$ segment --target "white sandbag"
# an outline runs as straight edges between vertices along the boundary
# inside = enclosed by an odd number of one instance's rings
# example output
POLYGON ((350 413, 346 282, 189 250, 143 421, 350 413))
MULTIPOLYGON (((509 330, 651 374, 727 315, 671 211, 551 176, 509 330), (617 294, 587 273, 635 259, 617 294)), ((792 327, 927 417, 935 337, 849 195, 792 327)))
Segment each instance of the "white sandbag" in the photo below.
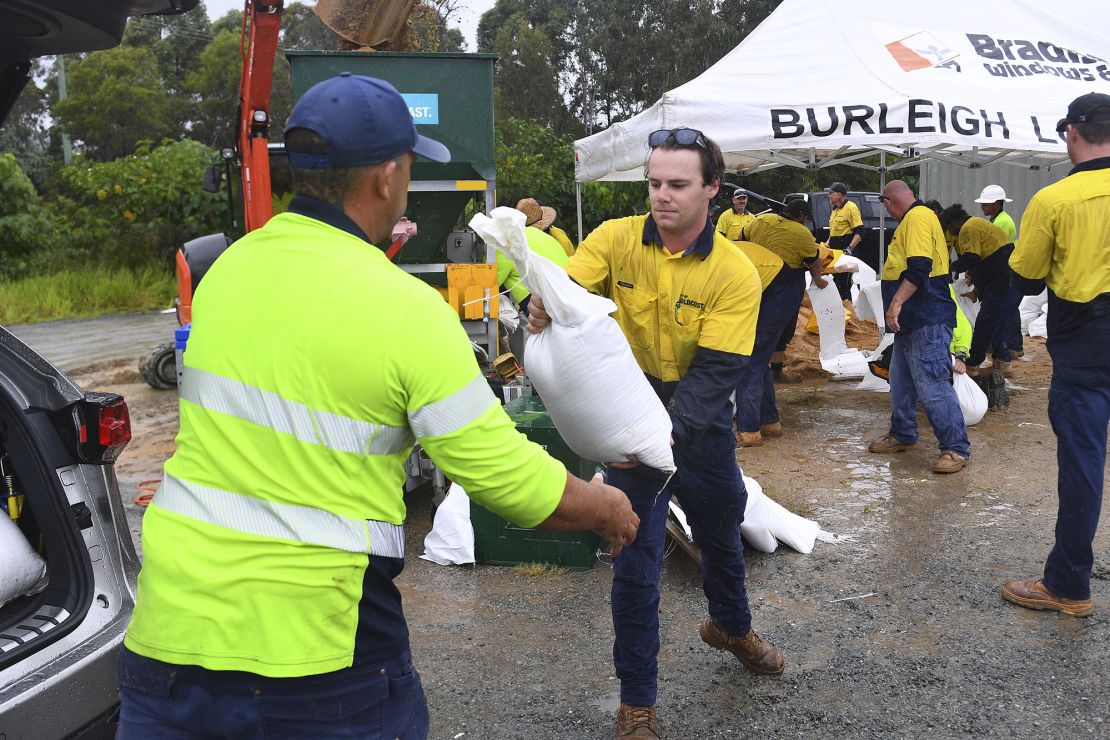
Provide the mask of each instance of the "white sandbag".
POLYGON ((830 276, 824 288, 818 288, 815 284, 811 284, 808 289, 812 309, 818 325, 820 344, 819 354, 822 359, 832 358, 847 351, 845 340, 845 322, 844 307, 837 288, 830 276))
POLYGON ((862 320, 870 320, 875 322, 881 331, 885 331, 885 318, 881 290, 881 282, 876 280, 866 283, 861 283, 859 295, 854 299, 854 306, 857 316, 862 320))
POLYGON ((500 207, 492 210, 491 218, 479 213, 471 219, 470 227, 514 262, 528 290, 541 299, 553 322, 541 333, 528 336, 525 352, 527 372, 563 440, 578 456, 598 462, 619 462, 635 455, 641 463, 668 473, 675 470, 670 442, 672 427, 670 416, 642 373, 617 322, 610 315, 618 309, 612 300, 592 294, 572 281, 562 268, 528 248, 524 230, 524 214, 514 208, 500 207))
POLYGON ((743 480, 747 493, 747 501, 745 510, 744 519, 740 526, 740 532, 743 539, 753 548, 761 552, 770 553, 777 549, 778 542, 771 530, 772 524, 766 506, 766 499, 762 492, 762 488, 754 479, 744 476, 743 480))
POLYGON ((789 511, 763 493, 763 505, 768 521, 768 529, 777 541, 790 547, 799 553, 808 554, 812 552, 818 533, 821 529, 818 523, 789 511))
POLYGON ((470 517, 470 499, 462 488, 456 483, 452 483, 444 500, 435 513, 433 527, 424 540, 425 552, 419 557, 443 565, 456 565, 475 563, 475 539, 470 517))
POLYGON ((1018 308, 1019 312, 1022 333, 1030 336, 1030 325, 1047 312, 1047 288, 1038 295, 1034 296, 1024 296, 1021 301, 1018 308))
POLYGON ((1040 337, 1047 338, 1047 306, 1044 314, 1032 321, 1029 326, 1028 335, 1031 337, 1040 337))
POLYGON ((975 289, 973 285, 968 285, 965 279, 966 273, 962 273, 952 284, 957 297, 957 304, 973 328, 980 308, 978 301, 973 301, 968 297, 975 289))
POLYGON ((870 373, 867 366, 869 360, 867 355, 857 349, 850 349, 832 358, 820 358, 821 368, 832 374, 835 379, 848 379, 862 377, 870 373))
POLYGON ((953 372, 953 387, 956 393, 965 422, 965 426, 970 427, 980 422, 988 410, 988 400, 986 395, 974 380, 966 375, 953 372))
POLYGON ((32 548, 17 525, 8 516, 5 512, 0 511, 0 606, 18 597, 36 593, 46 587, 48 580, 46 563, 32 548))
POLYGON ((517 330, 520 325, 521 319, 521 314, 517 307, 510 297, 504 294, 498 295, 499 301, 498 317, 499 321, 505 328, 507 332, 511 333, 517 330))

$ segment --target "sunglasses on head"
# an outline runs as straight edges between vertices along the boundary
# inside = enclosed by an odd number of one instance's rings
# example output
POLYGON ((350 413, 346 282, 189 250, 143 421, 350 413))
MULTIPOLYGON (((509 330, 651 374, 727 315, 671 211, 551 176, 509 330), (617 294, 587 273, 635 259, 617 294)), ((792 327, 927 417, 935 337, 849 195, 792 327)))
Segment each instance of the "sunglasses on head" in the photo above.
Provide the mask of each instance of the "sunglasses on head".
POLYGON ((699 130, 687 128, 676 128, 674 129, 662 129, 652 132, 648 138, 648 146, 653 149, 672 142, 676 145, 686 147, 696 146, 708 150, 708 143, 703 133, 699 130))

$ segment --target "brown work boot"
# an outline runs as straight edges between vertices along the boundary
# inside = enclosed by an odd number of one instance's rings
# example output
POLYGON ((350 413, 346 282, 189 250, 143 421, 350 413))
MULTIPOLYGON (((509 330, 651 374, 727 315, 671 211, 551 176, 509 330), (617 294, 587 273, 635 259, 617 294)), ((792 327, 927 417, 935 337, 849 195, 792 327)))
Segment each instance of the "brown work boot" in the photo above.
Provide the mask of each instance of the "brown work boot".
POLYGON ((629 738, 650 738, 658 739, 655 707, 634 707, 621 702, 617 716, 618 738, 622 740, 629 738))
POLYGON ((781 422, 775 422, 761 425, 760 432, 764 437, 773 438, 778 438, 783 436, 783 428, 781 422))
POLYGON ((893 436, 889 434, 880 439, 872 441, 868 446, 868 450, 873 453, 895 453, 916 448, 917 443, 903 443, 893 436))
POLYGON ((736 431, 737 447, 755 447, 763 445, 763 440, 760 432, 750 432, 736 431))
POLYGON ((990 371, 989 369, 985 370, 979 365, 970 365, 965 363, 965 372, 968 377, 973 378, 989 375, 990 371))
POLYGON ((1002 596, 1008 601, 1027 608, 1039 610, 1053 610, 1077 617, 1086 617, 1092 613, 1093 607, 1091 599, 1077 600, 1069 599, 1055 595, 1045 587, 1041 579, 1021 581, 1012 581, 1005 584, 1002 588, 1002 596))
POLYGON ((1001 372, 1004 378, 1013 378, 1012 363, 1010 362, 996 361, 995 368, 1001 372))
POLYGON ((729 651, 752 672, 767 675, 780 675, 784 669, 784 659, 782 653, 770 643, 761 637, 751 628, 745 636, 731 636, 721 630, 711 618, 707 618, 702 624, 699 631, 701 639, 707 644, 717 649, 729 651))
POLYGON ((790 373, 787 372, 783 369, 774 369, 772 372, 773 382, 777 384, 788 384, 801 382, 802 378, 800 374, 790 373))
POLYGON ((944 450, 935 461, 932 469, 934 473, 946 474, 957 472, 965 467, 968 463, 969 459, 952 450, 944 450))

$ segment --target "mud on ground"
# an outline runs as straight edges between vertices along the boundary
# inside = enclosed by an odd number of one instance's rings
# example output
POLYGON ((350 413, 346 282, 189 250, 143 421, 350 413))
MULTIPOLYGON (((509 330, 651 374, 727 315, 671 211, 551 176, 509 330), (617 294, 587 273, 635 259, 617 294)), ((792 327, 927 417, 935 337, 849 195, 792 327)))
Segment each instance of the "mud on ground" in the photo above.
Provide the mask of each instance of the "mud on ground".
MULTIPOLYGON (((854 384, 814 379, 778 391, 786 436, 737 453, 746 473, 758 479, 769 496, 847 539, 837 544, 818 543, 812 554, 745 552, 755 628, 785 651, 787 670, 780 678, 753 677, 729 655, 704 646, 696 634, 706 608, 696 567, 678 550, 667 558, 662 579, 659 720, 664 738, 839 736, 1110 737, 1110 540, 1105 515, 1095 543, 1094 616, 1083 620, 1020 609, 1002 601, 998 587, 1007 579, 1037 575, 1051 543, 1055 509, 1055 441, 1045 415, 1050 365, 1041 339, 1027 341, 1027 362, 1014 362, 1018 386, 1008 410, 990 412, 970 433, 974 460, 965 471, 945 478, 929 472, 937 450, 922 414, 923 443, 918 449, 888 457, 867 453, 865 444, 888 430, 889 395, 854 391, 854 384)), ((611 667, 611 625, 608 606, 610 567, 599 562, 591 571, 532 577, 504 567, 446 568, 418 559, 431 519, 430 495, 419 490, 409 497, 408 565, 399 581, 412 631, 414 655, 429 697, 433 738, 611 738, 619 688, 611 667)), ((135 438, 117 465, 122 489, 130 502, 140 481, 158 477, 176 431, 176 393, 147 389, 128 360, 89 367, 73 375, 84 388, 121 391, 131 407, 135 438)), ((802 331, 787 355, 804 364, 807 343, 802 331)), ((129 504, 137 533, 141 509, 129 504)))

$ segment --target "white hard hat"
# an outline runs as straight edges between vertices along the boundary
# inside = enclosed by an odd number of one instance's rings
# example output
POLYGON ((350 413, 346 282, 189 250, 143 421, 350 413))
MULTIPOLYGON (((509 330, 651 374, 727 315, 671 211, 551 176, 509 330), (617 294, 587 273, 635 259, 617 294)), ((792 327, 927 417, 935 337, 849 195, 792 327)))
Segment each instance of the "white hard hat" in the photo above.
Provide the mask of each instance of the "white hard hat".
POLYGON ((977 203, 993 203, 1000 200, 1006 202, 1012 202, 1012 199, 1008 198, 1004 189, 998 185, 993 184, 985 187, 982 191, 979 198, 974 201, 977 203))

